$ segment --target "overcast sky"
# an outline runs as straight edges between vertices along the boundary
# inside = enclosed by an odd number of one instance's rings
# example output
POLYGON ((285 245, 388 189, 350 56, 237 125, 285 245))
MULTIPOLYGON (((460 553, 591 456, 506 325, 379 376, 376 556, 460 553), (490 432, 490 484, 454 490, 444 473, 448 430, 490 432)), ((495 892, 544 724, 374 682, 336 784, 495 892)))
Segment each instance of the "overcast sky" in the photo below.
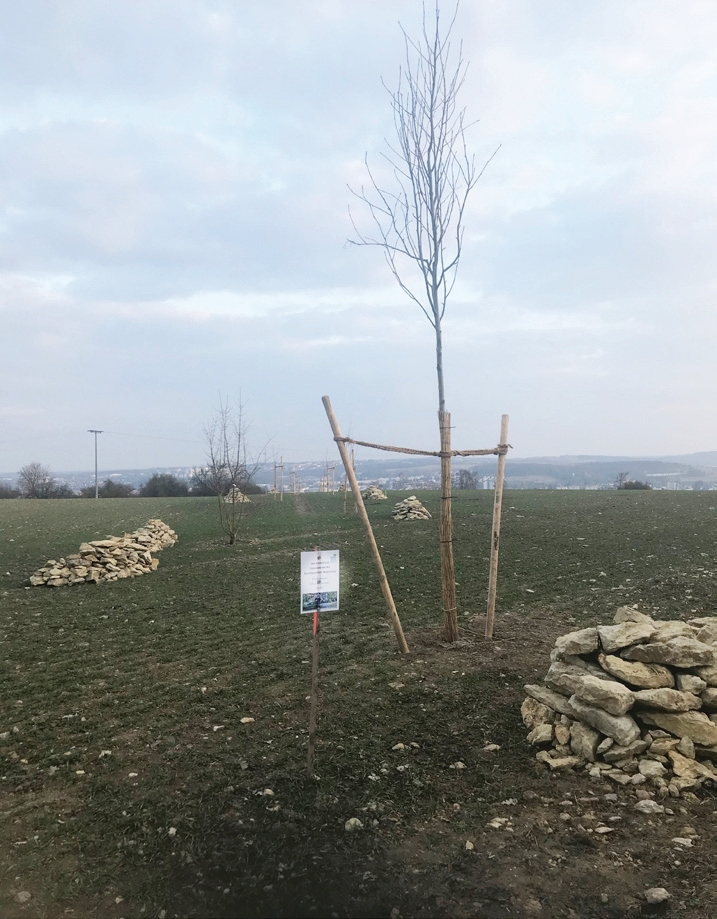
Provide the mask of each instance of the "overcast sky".
MULTIPOLYGON (((377 249, 348 247, 350 191, 364 180, 363 155, 376 164, 393 127, 385 84, 395 86, 403 51, 399 22, 413 35, 420 25, 421 3, 409 0, 0 0, 0 472, 39 460, 56 471, 93 468, 92 427, 101 430, 100 469, 194 464, 204 459, 203 428, 222 397, 243 399, 254 445, 293 461, 336 457, 320 396, 329 394, 344 432, 365 440, 437 449, 434 333, 419 309, 400 292, 377 249)), ((471 197, 459 278, 444 325, 447 400, 457 449, 493 447, 506 412, 516 456, 575 454, 665 455, 717 449, 717 258, 717 4, 708 0, 463 0, 455 29, 470 65, 462 99, 472 121, 469 146, 481 163, 502 145, 471 197)))

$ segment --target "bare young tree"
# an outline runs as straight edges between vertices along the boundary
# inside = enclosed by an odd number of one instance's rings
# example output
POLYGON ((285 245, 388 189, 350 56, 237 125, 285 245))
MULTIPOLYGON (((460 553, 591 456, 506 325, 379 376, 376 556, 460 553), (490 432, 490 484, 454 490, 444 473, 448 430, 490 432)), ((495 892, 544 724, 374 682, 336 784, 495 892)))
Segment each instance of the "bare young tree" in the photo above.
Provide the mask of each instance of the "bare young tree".
POLYGON ((617 474, 614 484, 615 489, 620 490, 624 488, 624 483, 628 480, 629 472, 621 472, 617 474))
POLYGON ((207 449, 206 464, 194 472, 193 483, 203 489, 216 496, 220 523, 229 545, 234 545, 246 510, 246 492, 261 462, 260 458, 250 462, 247 447, 247 429, 243 405, 239 402, 234 405, 220 399, 219 407, 204 430, 207 449))
POLYGON ((362 231, 351 216, 355 234, 351 244, 380 247, 395 280, 411 300, 418 305, 434 329, 442 471, 441 554, 445 639, 455 641, 458 634, 452 542, 450 416, 446 411, 443 364, 442 325, 449 297, 453 289, 463 248, 465 208, 469 195, 493 156, 479 171, 466 145, 466 112, 457 101, 467 73, 461 43, 455 48, 450 41, 458 10, 458 3, 445 28, 442 23, 439 2, 429 17, 424 4, 422 34, 416 41, 403 30, 406 62, 400 71, 397 90, 388 90, 393 112, 396 139, 382 156, 391 176, 390 187, 383 186, 365 158, 369 184, 352 193, 367 207, 373 230, 362 231))
POLYGON ((22 496, 26 498, 46 498, 53 497, 58 487, 49 467, 37 462, 33 462, 20 469, 18 476, 18 487, 22 496))

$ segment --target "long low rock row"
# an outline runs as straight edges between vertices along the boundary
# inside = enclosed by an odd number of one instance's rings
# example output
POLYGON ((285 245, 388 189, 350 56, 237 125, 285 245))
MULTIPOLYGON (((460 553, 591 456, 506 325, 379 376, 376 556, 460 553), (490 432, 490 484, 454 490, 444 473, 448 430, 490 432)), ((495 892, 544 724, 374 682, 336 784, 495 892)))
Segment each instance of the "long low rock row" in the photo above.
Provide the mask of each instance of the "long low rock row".
POLYGON ((411 496, 395 504, 391 517, 398 520, 431 519, 431 514, 422 504, 416 496, 411 496))
POLYGON ((632 607, 619 608, 613 624, 578 630, 559 637, 551 654, 551 664, 542 684, 525 685, 527 696, 521 710, 530 743, 542 747, 535 757, 552 771, 583 768, 593 779, 610 779, 621 785, 642 786, 662 797, 695 791, 705 782, 717 782, 717 617, 658 621, 632 607))
POLYGON ((147 524, 134 532, 120 537, 114 536, 81 544, 78 553, 57 560, 51 559, 29 578, 30 586, 41 586, 58 587, 80 583, 96 583, 132 577, 156 570, 160 561, 151 554, 176 544, 177 534, 167 525, 158 519, 151 519, 147 524))

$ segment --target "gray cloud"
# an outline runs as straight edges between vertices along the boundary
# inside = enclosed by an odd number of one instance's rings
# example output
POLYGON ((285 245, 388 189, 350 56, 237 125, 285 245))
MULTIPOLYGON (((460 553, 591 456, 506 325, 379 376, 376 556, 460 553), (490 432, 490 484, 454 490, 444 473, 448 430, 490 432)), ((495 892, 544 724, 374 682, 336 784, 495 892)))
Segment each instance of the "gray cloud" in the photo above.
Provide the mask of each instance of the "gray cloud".
MULTIPOLYGON (((347 247, 349 190, 362 182, 364 151, 376 164, 392 121, 381 77, 393 86, 403 50, 397 20, 415 32, 421 8, 414 0, 222 2, 179 0, 119 4, 102 0, 10 4, 0 40, 0 417, 3 421, 0 470, 37 459, 59 468, 87 465, 87 426, 137 434, 107 441, 108 459, 119 465, 168 464, 201 458, 201 429, 220 393, 242 392, 256 418, 257 438, 298 459, 333 451, 319 397, 329 391, 343 424, 362 436, 429 447, 435 440, 433 339, 429 323, 395 288, 378 251, 347 247)), ((591 4, 507 2, 463 5, 458 23, 471 64, 464 96, 475 126, 470 141, 480 161, 504 144, 473 195, 459 280, 445 325, 448 396, 458 439, 472 447, 492 444, 502 411, 511 413, 512 439, 521 454, 667 452, 714 449, 714 259, 711 248, 717 217, 717 66, 714 62, 717 11, 698 0, 591 4)))

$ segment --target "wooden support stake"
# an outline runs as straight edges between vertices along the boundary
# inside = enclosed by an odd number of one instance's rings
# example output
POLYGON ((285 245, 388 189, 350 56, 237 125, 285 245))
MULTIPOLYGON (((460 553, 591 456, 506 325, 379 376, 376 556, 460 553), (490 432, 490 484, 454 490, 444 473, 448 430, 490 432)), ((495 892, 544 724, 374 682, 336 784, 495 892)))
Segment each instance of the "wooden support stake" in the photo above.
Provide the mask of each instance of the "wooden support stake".
POLYGON ((459 638, 457 619, 457 605, 453 551, 451 472, 451 453, 450 413, 439 412, 439 419, 441 454, 441 484, 440 537, 442 593, 444 612, 444 641, 453 643, 459 638))
POLYGON ((319 650, 319 637, 320 623, 318 610, 314 611, 313 631, 312 669, 311 682, 308 757, 307 771, 309 778, 314 778, 314 766, 317 720, 318 688, 319 650))
POLYGON ((499 549, 502 499, 505 469, 509 415, 502 415, 499 446, 505 449, 499 454, 496 477, 492 530, 488 598, 485 637, 492 640, 494 623, 499 549))
POLYGON ((410 652, 405 638, 376 542, 352 464, 335 415, 328 396, 323 396, 322 399, 333 434, 338 447, 341 459, 352 489, 357 511, 362 521, 374 564, 377 571, 381 588, 398 643, 400 651, 405 654, 410 652))

